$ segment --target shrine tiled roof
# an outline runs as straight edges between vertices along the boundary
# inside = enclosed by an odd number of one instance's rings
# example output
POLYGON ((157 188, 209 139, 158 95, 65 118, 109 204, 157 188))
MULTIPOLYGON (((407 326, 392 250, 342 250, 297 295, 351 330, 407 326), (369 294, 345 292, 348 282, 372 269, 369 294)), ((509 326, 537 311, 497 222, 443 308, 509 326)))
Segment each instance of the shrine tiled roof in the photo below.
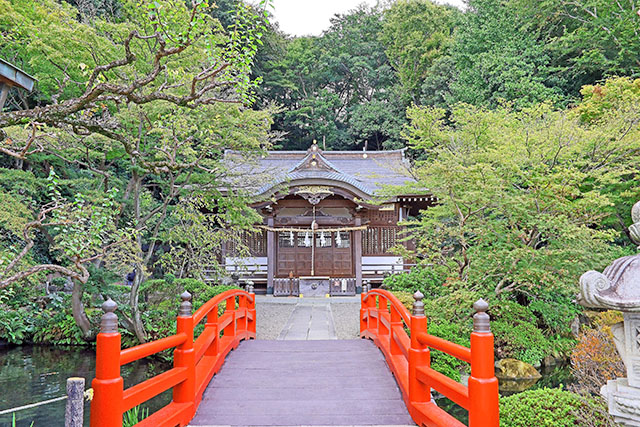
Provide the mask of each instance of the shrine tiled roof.
POLYGON ((410 184, 415 182, 410 172, 410 165, 404 154, 404 150, 382 151, 322 151, 315 145, 306 151, 270 151, 263 157, 248 160, 235 151, 227 151, 224 156, 234 175, 239 176, 244 186, 250 186, 255 194, 265 194, 275 187, 303 181, 307 184, 315 180, 324 182, 331 181, 346 184, 369 196, 375 195, 385 186, 393 186, 410 184))

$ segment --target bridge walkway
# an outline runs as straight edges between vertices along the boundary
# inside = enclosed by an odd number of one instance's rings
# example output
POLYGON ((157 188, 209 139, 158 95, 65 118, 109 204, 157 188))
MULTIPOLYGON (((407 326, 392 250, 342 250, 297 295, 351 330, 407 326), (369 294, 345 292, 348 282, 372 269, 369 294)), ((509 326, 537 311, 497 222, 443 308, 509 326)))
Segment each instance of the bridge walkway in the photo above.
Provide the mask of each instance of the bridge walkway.
POLYGON ((243 341, 236 350, 230 353, 221 370, 213 379, 204 394, 191 426, 231 425, 273 426, 296 425, 415 425, 408 412, 397 384, 382 354, 373 342, 366 340, 265 341, 243 341))

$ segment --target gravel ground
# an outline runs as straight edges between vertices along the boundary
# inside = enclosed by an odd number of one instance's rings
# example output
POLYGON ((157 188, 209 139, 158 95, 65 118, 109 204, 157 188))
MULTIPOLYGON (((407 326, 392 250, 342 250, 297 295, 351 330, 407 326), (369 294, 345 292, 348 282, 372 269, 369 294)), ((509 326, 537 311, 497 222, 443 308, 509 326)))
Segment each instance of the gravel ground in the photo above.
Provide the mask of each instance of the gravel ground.
POLYGON ((360 303, 332 303, 331 306, 336 333, 338 339, 357 339, 359 336, 359 317, 360 303))
POLYGON ((318 299, 278 298, 262 296, 258 296, 256 305, 257 319, 257 339, 268 340, 276 340, 285 326, 295 307, 299 303, 309 304, 310 303, 325 304, 330 303, 336 334, 338 339, 357 339, 359 335, 359 324, 358 317, 360 306, 359 297, 350 298, 318 299))
POLYGON ((273 303, 262 300, 258 300, 256 306, 257 325, 256 326, 256 339, 267 340, 276 340, 289 318, 295 307, 295 304, 287 303, 273 303))

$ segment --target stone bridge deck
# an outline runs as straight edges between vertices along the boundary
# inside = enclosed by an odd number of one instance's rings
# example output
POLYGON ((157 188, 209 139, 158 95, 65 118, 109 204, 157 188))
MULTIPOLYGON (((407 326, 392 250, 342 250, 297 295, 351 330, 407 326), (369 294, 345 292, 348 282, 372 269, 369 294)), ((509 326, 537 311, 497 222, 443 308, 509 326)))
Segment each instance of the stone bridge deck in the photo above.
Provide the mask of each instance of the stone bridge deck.
POLYGON ((220 425, 247 426, 339 425, 414 425, 402 399, 400 391, 381 353, 370 340, 333 340, 299 341, 292 340, 264 341, 258 340, 241 343, 237 350, 230 353, 220 372, 211 380, 191 426, 216 426, 220 425))

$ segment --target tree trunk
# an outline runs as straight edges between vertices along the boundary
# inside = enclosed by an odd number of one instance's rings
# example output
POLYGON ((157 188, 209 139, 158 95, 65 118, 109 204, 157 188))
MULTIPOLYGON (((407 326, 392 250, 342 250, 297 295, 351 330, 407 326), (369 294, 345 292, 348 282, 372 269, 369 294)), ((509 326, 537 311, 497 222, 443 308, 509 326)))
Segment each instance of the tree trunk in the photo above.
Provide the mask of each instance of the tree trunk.
MULTIPOLYGON (((139 306, 138 302, 139 298, 139 289, 144 277, 144 268, 142 263, 136 263, 136 275, 130 293, 131 318, 135 334, 140 343, 146 343, 146 335, 143 323, 140 314, 139 306)), ((139 231, 140 229, 141 212, 140 201, 142 178, 134 168, 132 175, 133 186, 133 196, 135 223, 139 231)), ((137 235, 137 242, 140 252, 139 254, 141 260, 144 256, 142 250, 142 240, 139 232, 137 235)))
POLYGON ((72 313, 76 324, 82 332, 83 338, 87 341, 94 340, 95 336, 91 328, 91 324, 86 314, 82 299, 84 290, 84 286, 79 280, 73 280, 72 303, 72 313))
POLYGON ((139 301, 139 288, 144 278, 143 267, 141 264, 136 264, 136 276, 130 292, 130 303, 132 318, 132 325, 136 336, 140 343, 146 343, 146 334, 143 323, 141 319, 138 301, 139 301))

